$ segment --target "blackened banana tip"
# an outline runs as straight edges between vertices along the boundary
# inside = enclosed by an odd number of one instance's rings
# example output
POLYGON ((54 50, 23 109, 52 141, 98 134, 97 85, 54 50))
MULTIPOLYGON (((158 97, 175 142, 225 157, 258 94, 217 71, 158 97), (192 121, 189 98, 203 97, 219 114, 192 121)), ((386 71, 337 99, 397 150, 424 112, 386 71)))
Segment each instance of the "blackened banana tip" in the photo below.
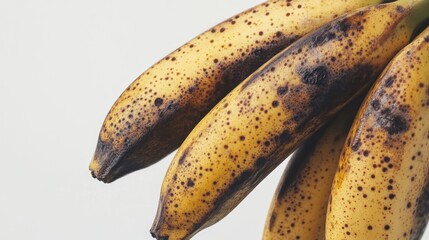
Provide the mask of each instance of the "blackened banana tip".
POLYGON ((109 178, 109 171, 105 171, 108 170, 104 167, 102 167, 102 166, 97 158, 93 158, 90 164, 89 169, 92 177, 100 181, 105 183, 109 183, 113 181, 112 180, 110 176, 109 178))
POLYGON ((156 232, 155 230, 151 229, 150 232, 151 236, 156 239, 159 240, 169 240, 169 236, 159 236, 156 232))
POLYGON ((94 172, 95 171, 91 171, 91 174, 93 178, 96 178, 96 176, 94 172))

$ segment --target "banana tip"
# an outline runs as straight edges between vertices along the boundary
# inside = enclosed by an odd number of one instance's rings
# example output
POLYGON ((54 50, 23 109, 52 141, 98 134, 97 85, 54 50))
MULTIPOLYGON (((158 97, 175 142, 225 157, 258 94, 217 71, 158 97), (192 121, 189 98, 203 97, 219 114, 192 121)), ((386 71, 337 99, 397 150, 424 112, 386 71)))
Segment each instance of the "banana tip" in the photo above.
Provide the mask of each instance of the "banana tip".
POLYGON ((151 230, 150 233, 153 238, 157 238, 156 234, 151 230))
POLYGON ((157 234, 153 231, 151 229, 150 233, 152 237, 158 240, 169 240, 169 236, 164 236, 166 237, 161 236, 157 236, 159 235, 157 234))
POLYGON ((90 163, 89 168, 89 169, 91 172, 92 177, 96 178, 98 179, 101 167, 97 160, 94 157, 90 163))
POLYGON ((106 183, 110 183, 111 181, 112 180, 108 178, 102 174, 101 173, 101 166, 97 159, 96 158, 92 158, 94 159, 90 162, 89 169, 92 176, 94 178, 102 182, 106 183))

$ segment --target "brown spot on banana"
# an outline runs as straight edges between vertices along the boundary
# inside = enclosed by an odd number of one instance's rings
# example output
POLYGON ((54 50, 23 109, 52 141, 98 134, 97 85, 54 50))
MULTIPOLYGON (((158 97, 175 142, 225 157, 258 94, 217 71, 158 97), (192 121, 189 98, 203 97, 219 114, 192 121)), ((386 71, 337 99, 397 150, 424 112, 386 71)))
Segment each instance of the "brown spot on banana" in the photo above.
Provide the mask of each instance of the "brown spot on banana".
POLYGON ((303 69, 301 75, 302 75, 301 79, 304 83, 312 85, 325 85, 330 73, 329 72, 326 66, 318 66, 313 69, 303 69))
POLYGON ((179 158, 179 163, 180 165, 184 163, 184 161, 186 158, 189 151, 189 149, 188 149, 184 150, 184 151, 180 159, 179 158))
POLYGON ((272 231, 274 224, 276 220, 276 216, 277 217, 275 213, 273 213, 272 215, 271 213, 269 224, 269 230, 272 231))
POLYGON ((278 54, 226 96, 222 101, 211 110, 193 130, 179 149, 168 170, 161 189, 160 208, 164 208, 163 216, 157 215, 151 231, 158 238, 168 235, 174 239, 186 239, 223 218, 268 174, 303 141, 310 136, 360 92, 365 91, 380 73, 394 55, 409 42, 413 29, 405 24, 411 10, 407 7, 404 13, 397 12, 396 7, 399 3, 395 2, 378 7, 364 8, 337 19, 333 24, 346 19, 350 25, 348 34, 340 38, 335 38, 321 45, 315 46, 312 41, 319 34, 324 33, 330 26, 325 26, 299 40, 278 54), (326 66, 328 73, 322 84, 307 84, 302 80, 304 69, 315 69, 319 66, 326 66), (195 185, 192 189, 180 187, 179 181, 190 177, 195 178, 195 185), (186 164, 177 164, 185 149, 190 149, 185 160, 186 164), (267 159, 262 167, 255 167, 259 158, 267 159), (389 28, 385 26, 397 22, 397 28, 389 28), (279 105, 273 108, 272 101, 278 101, 279 105), (380 42, 386 35, 390 37, 384 42, 380 42), (177 175, 178 181, 172 181, 172 177, 177 175), (333 62, 331 57, 336 57, 337 61, 333 62), (180 208, 172 208, 176 203, 180 208), (386 28, 391 31, 387 35, 386 28))
POLYGON ((102 126, 93 160, 90 165, 90 169, 95 177, 104 182, 111 182, 124 175, 155 163, 177 148, 191 130, 210 109, 232 89, 265 62, 297 39, 339 15, 352 9, 379 2, 379 0, 358 0, 335 2, 324 0, 303 0, 298 4, 293 1, 269 1, 233 17, 200 35, 161 60, 142 74, 122 93, 109 112, 102 126))
POLYGON ((382 110, 381 110, 378 115, 376 121, 380 127, 387 131, 390 135, 397 134, 401 133, 409 129, 407 118, 402 115, 404 114, 396 113, 392 113, 393 109, 387 108, 382 110))

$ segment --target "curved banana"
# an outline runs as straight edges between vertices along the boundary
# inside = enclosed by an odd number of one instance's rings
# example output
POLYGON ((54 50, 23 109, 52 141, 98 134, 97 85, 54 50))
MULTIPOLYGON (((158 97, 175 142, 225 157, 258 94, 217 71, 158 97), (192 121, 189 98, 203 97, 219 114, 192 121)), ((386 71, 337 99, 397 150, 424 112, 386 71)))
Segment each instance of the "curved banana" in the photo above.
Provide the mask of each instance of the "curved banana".
POLYGON ((263 235, 263 240, 302 239, 307 240, 324 239, 325 235, 325 226, 326 214, 332 183, 338 164, 341 152, 346 138, 362 99, 358 98, 334 117, 328 124, 321 129, 308 140, 296 151, 290 160, 283 174, 271 204, 263 235))
POLYGON ((104 182, 111 182, 130 172, 146 167, 158 161, 177 148, 193 128, 208 111, 232 89, 265 62, 298 38, 347 11, 382 1, 383 0, 344 0, 340 1, 318 0, 290 0, 284 1, 272 0, 244 12, 231 18, 200 35, 161 60, 138 77, 122 94, 110 110, 102 126, 94 156, 89 166, 93 176, 104 182))
MULTIPOLYGON (((378 80, 365 100, 349 134, 340 162, 339 170, 335 177, 326 225, 327 239, 420 239, 429 217, 428 191, 429 175, 429 27, 398 54, 392 61, 378 80)), ((424 11, 428 12, 429 3, 424 11)))
POLYGON ((179 149, 168 170, 162 186, 160 201, 156 218, 151 230, 152 235, 159 239, 188 239, 202 229, 215 223, 226 215, 268 174, 279 164, 304 140, 355 96, 373 82, 394 55, 409 42, 413 31, 420 21, 420 15, 415 16, 417 1, 400 1, 364 8, 341 17, 299 40, 273 58, 239 85, 214 107, 193 130, 179 149))

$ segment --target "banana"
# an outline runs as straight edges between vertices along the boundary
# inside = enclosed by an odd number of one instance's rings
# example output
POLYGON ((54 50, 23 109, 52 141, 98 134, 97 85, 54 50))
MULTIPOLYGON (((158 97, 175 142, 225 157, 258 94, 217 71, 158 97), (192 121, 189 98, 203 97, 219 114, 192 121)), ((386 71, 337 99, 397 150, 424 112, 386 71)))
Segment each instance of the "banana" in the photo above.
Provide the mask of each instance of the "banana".
MULTIPOLYGON (((302 38, 278 54, 240 84, 215 106, 196 126, 178 150, 169 168, 162 184, 160 200, 156 217, 151 230, 152 236, 158 239, 188 239, 201 230, 215 223, 224 217, 248 195, 252 189, 304 140, 360 92, 369 87, 394 55, 410 41, 413 31, 423 18, 422 14, 414 15, 420 7, 419 1, 399 1, 390 3, 363 8, 343 16, 302 38)), ((429 11, 423 13, 429 15, 429 11)))
POLYGON ((351 125, 362 99, 358 98, 334 117, 328 124, 321 129, 308 140, 297 150, 289 161, 281 179, 271 204, 263 235, 263 240, 300 239, 310 240, 319 239, 324 239, 325 235, 325 226, 326 214, 332 183, 338 164, 341 152, 351 125))
POLYGON ((335 1, 323 0, 277 1, 271 0, 235 16, 216 26, 187 43, 161 60, 138 77, 122 94, 110 110, 101 128, 94 156, 89 167, 94 177, 105 182, 111 182, 131 172, 152 165, 176 149, 205 114, 232 89, 264 63, 295 40, 341 14, 360 7, 380 2, 383 0, 349 0, 335 1))
MULTIPOLYGON (((402 50, 392 61, 377 81, 364 102, 352 127, 342 154, 339 167, 333 183, 331 199, 327 216, 326 233, 326 239, 420 239, 429 217, 429 149, 429 72, 429 27, 409 45, 402 50)), ((428 13, 429 3, 424 10, 428 13)))

